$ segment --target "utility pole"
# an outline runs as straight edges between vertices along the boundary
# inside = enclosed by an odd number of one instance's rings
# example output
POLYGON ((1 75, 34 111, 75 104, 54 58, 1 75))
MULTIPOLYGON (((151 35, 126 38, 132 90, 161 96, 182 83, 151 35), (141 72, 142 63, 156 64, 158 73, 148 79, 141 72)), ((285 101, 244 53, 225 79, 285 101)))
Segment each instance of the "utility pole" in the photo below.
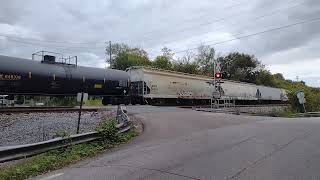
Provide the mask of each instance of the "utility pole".
POLYGON ((112 51, 111 53, 112 49, 112 45, 110 40, 109 43, 109 54, 110 68, 113 69, 114 67, 114 65, 111 58, 112 58, 112 51))
MULTIPOLYGON (((215 93, 216 89, 216 76, 215 78, 216 70, 216 63, 214 59, 213 64, 213 78, 214 76, 213 83, 213 89, 215 90, 212 92, 215 93)), ((213 107, 213 102, 214 94, 212 94, 212 95, 210 102, 210 106, 212 110, 213 107)))

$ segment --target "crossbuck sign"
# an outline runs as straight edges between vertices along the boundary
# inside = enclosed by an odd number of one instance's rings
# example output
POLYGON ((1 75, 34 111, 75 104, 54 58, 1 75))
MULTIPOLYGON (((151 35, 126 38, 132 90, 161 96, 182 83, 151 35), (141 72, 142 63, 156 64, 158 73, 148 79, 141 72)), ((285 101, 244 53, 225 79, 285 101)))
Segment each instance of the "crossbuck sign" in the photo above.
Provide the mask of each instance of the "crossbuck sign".
POLYGON ((297 92, 297 97, 299 101, 300 104, 305 104, 306 102, 305 95, 303 91, 301 90, 297 92))

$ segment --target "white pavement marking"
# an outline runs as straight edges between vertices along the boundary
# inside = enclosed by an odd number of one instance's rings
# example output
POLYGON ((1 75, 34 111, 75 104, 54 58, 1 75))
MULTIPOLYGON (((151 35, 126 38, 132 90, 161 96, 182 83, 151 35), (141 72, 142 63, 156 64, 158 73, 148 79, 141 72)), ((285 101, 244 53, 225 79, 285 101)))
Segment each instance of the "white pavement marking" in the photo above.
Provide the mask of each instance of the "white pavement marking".
POLYGON ((55 178, 64 174, 65 173, 57 173, 59 174, 55 174, 41 179, 39 180, 49 180, 55 178))

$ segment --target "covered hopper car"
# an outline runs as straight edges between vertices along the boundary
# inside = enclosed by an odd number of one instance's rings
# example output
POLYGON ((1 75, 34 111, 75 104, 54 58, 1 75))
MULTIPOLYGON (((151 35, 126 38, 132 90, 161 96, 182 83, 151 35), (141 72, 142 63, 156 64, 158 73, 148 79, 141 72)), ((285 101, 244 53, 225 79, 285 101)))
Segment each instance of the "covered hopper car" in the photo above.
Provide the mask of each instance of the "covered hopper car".
MULTIPOLYGON (((127 69, 131 82, 131 100, 133 104, 137 103, 162 104, 170 103, 191 104, 209 104, 216 87, 209 83, 214 79, 208 77, 165 70, 143 67, 132 67, 127 69)), ((232 99, 241 104, 258 103, 282 103, 288 101, 288 98, 284 89, 270 87, 247 83, 239 82, 228 80, 222 80, 221 86, 219 90, 221 99, 232 99)))

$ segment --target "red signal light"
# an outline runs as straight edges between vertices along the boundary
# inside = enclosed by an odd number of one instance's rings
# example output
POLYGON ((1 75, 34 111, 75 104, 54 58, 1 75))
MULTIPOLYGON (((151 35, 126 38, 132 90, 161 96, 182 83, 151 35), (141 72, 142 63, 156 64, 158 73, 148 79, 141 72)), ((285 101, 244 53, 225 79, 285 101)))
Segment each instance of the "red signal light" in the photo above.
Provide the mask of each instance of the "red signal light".
POLYGON ((215 78, 221 78, 222 77, 222 73, 215 73, 215 78))

